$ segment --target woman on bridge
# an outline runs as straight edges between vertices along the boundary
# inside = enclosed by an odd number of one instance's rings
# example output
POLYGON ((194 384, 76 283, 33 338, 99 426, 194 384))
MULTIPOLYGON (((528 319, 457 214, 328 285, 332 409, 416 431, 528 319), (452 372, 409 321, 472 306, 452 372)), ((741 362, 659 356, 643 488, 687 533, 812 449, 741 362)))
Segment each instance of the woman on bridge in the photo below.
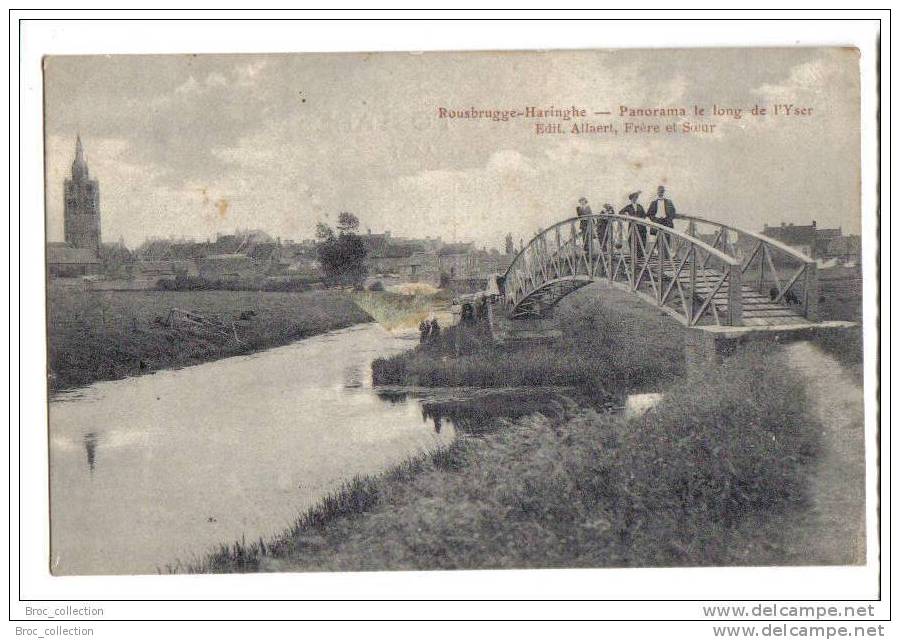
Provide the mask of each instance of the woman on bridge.
MULTIPOLYGON (((625 228, 624 223, 617 222, 608 218, 602 220, 606 226, 613 225, 610 227, 612 236, 611 240, 615 249, 621 248, 623 239, 625 234, 625 228)), ((609 202, 603 205, 602 213, 608 216, 612 216, 616 215, 615 209, 613 207, 609 202)), ((603 244, 603 238, 598 234, 601 244, 603 244)))
MULTIPOLYGON (((643 219, 647 215, 643 207, 637 201, 642 191, 637 191, 628 195, 629 203, 619 211, 619 214, 643 219)), ((640 241, 632 235, 632 242, 636 244, 634 253, 636 256, 638 252, 643 253, 647 243, 647 227, 643 225, 635 225, 638 237, 640 241)))

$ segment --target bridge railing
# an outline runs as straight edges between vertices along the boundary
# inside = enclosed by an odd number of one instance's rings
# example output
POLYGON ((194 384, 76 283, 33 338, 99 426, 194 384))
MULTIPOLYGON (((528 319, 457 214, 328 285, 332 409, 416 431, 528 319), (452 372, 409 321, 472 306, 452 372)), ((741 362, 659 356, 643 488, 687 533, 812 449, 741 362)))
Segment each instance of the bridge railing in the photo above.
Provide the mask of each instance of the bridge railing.
POLYGON ((537 234, 516 257, 502 278, 503 294, 515 317, 539 315, 546 306, 542 297, 546 294, 550 305, 564 292, 598 279, 605 279, 650 301, 689 326, 708 324, 742 325, 742 264, 738 258, 708 243, 701 237, 645 219, 611 214, 594 214, 564 220, 537 234))
POLYGON ((697 216, 680 215, 675 218, 676 226, 682 228, 687 235, 702 239, 711 246, 740 261, 744 285, 752 285, 758 293, 769 296, 771 302, 778 304, 795 304, 799 306, 804 317, 811 321, 817 321, 819 292, 817 264, 815 260, 794 248, 759 233, 697 216))

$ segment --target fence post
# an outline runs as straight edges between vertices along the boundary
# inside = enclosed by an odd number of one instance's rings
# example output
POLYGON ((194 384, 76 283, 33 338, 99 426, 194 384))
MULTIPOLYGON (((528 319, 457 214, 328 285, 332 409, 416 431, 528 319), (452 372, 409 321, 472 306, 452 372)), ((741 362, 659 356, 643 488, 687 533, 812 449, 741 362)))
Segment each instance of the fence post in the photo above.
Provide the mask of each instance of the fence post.
POLYGON ((742 313, 742 277, 740 263, 736 264, 730 264, 728 267, 728 308, 729 322, 731 326, 742 326, 743 322, 742 313))
MULTIPOLYGON (((688 326, 692 326, 694 319, 694 312, 696 292, 697 274, 697 267, 696 262, 697 258, 696 245, 691 242, 689 249, 690 254, 689 258, 690 264, 690 296, 688 308, 689 308, 688 326)), ((693 226, 693 221, 690 222, 693 226)))
POLYGON ((666 248, 668 239, 663 229, 658 229, 657 240, 656 247, 657 245, 658 268, 657 272, 658 276, 657 303, 662 306, 663 289, 664 265, 664 252, 666 248))
POLYGON ((637 247, 639 230, 634 223, 629 223, 627 227, 628 247, 629 259, 625 266, 628 273, 628 280, 629 286, 633 291, 636 275, 636 270, 638 249, 637 247))
POLYGON ((588 236, 586 240, 587 254, 587 274, 589 277, 593 275, 593 241, 595 233, 595 218, 591 216, 588 220, 588 225, 587 232, 588 236))
POLYGON ((810 322, 818 322, 818 310, 819 288, 817 266, 817 262, 811 262, 806 265, 805 302, 805 316, 810 322))

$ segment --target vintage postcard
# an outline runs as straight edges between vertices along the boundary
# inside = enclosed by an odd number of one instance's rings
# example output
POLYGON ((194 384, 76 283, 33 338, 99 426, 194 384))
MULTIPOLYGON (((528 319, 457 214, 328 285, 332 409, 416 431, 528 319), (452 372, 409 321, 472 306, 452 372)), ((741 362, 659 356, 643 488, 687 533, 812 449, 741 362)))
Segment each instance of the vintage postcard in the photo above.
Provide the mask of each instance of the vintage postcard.
POLYGON ((50 570, 53 575, 646 567, 844 566, 869 561, 864 433, 862 311, 862 258, 859 52, 855 49, 800 47, 325 54, 47 56, 43 62, 49 420, 50 570))

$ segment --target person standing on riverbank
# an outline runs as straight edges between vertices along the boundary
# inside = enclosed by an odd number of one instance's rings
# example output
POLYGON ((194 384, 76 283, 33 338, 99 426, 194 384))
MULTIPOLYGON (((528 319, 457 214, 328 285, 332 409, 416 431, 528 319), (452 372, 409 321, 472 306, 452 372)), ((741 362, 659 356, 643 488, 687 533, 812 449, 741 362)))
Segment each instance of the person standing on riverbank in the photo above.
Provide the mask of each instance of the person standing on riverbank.
POLYGON ((440 336, 441 332, 441 328, 436 317, 431 320, 430 326, 429 339, 433 342, 437 340, 440 336))

